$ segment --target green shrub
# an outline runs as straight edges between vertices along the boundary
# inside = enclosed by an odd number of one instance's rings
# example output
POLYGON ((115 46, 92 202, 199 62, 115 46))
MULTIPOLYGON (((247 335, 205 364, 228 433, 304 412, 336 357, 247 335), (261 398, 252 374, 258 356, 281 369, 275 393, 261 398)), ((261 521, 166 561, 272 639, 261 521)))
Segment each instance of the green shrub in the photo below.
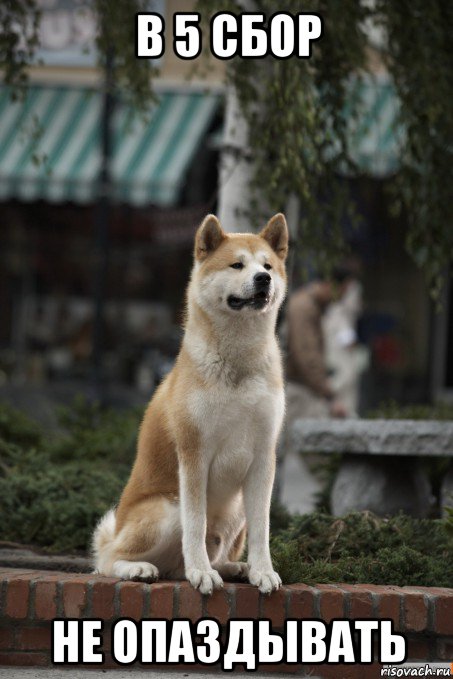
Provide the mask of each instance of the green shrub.
POLYGON ((94 525, 98 519, 118 498, 127 475, 127 468, 123 468, 122 479, 119 470, 98 469, 92 465, 80 464, 73 461, 56 466, 47 453, 31 448, 27 453, 12 445, 8 449, 8 462, 4 463, 0 475, 0 514, 7 519, 2 522, 0 530, 1 539, 39 545, 51 551, 83 550, 87 548, 94 525))
POLYGON ((444 402, 440 402, 434 405, 428 404, 420 404, 402 405, 393 400, 383 402, 375 409, 368 412, 365 417, 372 419, 399 419, 422 420, 437 420, 444 421, 453 420, 453 404, 444 402))
POLYGON ((0 539, 38 545, 50 551, 75 550, 87 550, 95 523, 106 510, 118 501, 122 489, 128 477, 133 458, 139 419, 138 412, 119 413, 89 405, 79 398, 71 409, 62 409, 59 414, 60 432, 45 438, 39 427, 23 415, 6 406, 0 406, 0 515, 8 519, 0 523, 0 539))
POLYGON ((5 403, 0 403, 0 440, 14 443, 25 448, 30 447, 40 447, 43 442, 43 433, 39 425, 22 413, 5 403))
POLYGON ((403 515, 387 519, 381 519, 366 512, 354 513, 340 519, 321 513, 315 513, 294 517, 286 528, 273 534, 271 546, 275 566, 285 582, 304 582, 309 583, 338 582, 387 583, 397 585, 453 586, 453 573, 445 565, 453 562, 453 542, 446 520, 416 519, 403 515))
POLYGON ((138 409, 119 413, 111 409, 102 409, 98 404, 90 404, 85 399, 78 397, 71 408, 60 408, 58 412, 58 421, 63 431, 51 443, 49 449, 52 458, 57 461, 72 459, 78 461, 87 460, 105 462, 109 464, 129 462, 133 459, 137 435, 141 414, 138 409))

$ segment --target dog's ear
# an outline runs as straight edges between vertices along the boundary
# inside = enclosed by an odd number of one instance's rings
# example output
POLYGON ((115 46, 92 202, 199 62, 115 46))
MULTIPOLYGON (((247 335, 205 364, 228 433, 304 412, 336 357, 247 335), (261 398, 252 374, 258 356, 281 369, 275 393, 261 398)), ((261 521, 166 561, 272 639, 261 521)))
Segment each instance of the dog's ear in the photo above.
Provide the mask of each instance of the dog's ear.
POLYGON ((288 229, 285 217, 281 212, 272 217, 264 229, 259 234, 263 239, 267 241, 276 254, 283 260, 285 260, 288 252, 288 242, 289 238, 288 229))
POLYGON ((207 215, 198 229, 195 239, 195 248, 194 255, 197 260, 202 261, 211 253, 215 251, 219 246, 227 237, 221 226, 219 221, 216 216, 211 214, 207 215))

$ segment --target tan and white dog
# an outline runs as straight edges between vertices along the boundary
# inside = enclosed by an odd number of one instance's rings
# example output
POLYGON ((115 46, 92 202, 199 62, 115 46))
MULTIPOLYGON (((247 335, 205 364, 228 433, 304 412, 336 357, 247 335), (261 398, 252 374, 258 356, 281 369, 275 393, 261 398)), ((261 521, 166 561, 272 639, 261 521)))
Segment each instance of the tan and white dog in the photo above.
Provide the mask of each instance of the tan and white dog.
POLYGON ((273 570, 269 548, 269 512, 275 465, 275 449, 284 414, 284 395, 281 358, 275 334, 277 314, 286 292, 285 260, 288 248, 288 232, 284 215, 276 214, 260 234, 226 234, 213 214, 207 216, 196 233, 193 271, 187 293, 187 308, 184 339, 175 366, 156 392, 147 409, 141 426, 135 463, 117 509, 109 511, 98 524, 92 541, 96 568, 100 574, 128 579, 186 578, 205 595, 222 586, 222 578, 246 577, 265 594, 281 586, 280 576, 273 570), (248 528, 248 565, 239 561, 248 528))

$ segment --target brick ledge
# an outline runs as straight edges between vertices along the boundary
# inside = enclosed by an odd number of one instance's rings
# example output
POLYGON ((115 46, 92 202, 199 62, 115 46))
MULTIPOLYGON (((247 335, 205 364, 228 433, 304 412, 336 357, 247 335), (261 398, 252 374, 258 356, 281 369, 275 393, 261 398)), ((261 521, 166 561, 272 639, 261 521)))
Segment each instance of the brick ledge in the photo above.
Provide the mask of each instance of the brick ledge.
MULTIPOLYGON (((288 585, 269 596, 261 595, 256 588, 246 584, 225 583, 225 588, 209 597, 202 596, 186 582, 162 581, 150 585, 94 575, 18 569, 0 568, 0 665, 19 665, 50 666, 50 638, 51 620, 56 617, 87 618, 103 618, 107 628, 117 617, 144 618, 189 618, 194 622, 205 615, 216 618, 222 626, 231 618, 269 618, 275 630, 282 629, 285 618, 320 618, 327 622, 334 618, 391 618, 397 631, 403 632, 409 640, 409 660, 453 660, 453 589, 342 584, 309 586, 301 584, 288 585)), ((322 676, 337 676, 333 671, 339 667, 325 666, 325 672, 316 666, 315 674, 322 676)), ((363 666, 349 666, 347 676, 365 676, 363 666)), ((268 669, 284 672, 286 667, 278 665, 268 669)), ((296 672, 294 665, 286 670, 296 672)))

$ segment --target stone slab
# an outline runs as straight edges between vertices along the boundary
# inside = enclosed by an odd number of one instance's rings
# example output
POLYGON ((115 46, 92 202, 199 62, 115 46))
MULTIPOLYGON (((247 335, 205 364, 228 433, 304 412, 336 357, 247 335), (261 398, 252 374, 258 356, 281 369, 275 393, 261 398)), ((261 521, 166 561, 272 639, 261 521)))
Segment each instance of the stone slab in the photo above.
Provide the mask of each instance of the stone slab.
POLYGON ((446 456, 453 457, 453 422, 449 421, 377 420, 353 419, 344 420, 312 419, 300 419, 295 421, 290 433, 294 446, 298 451, 306 453, 350 453, 378 455, 435 456, 446 456))

